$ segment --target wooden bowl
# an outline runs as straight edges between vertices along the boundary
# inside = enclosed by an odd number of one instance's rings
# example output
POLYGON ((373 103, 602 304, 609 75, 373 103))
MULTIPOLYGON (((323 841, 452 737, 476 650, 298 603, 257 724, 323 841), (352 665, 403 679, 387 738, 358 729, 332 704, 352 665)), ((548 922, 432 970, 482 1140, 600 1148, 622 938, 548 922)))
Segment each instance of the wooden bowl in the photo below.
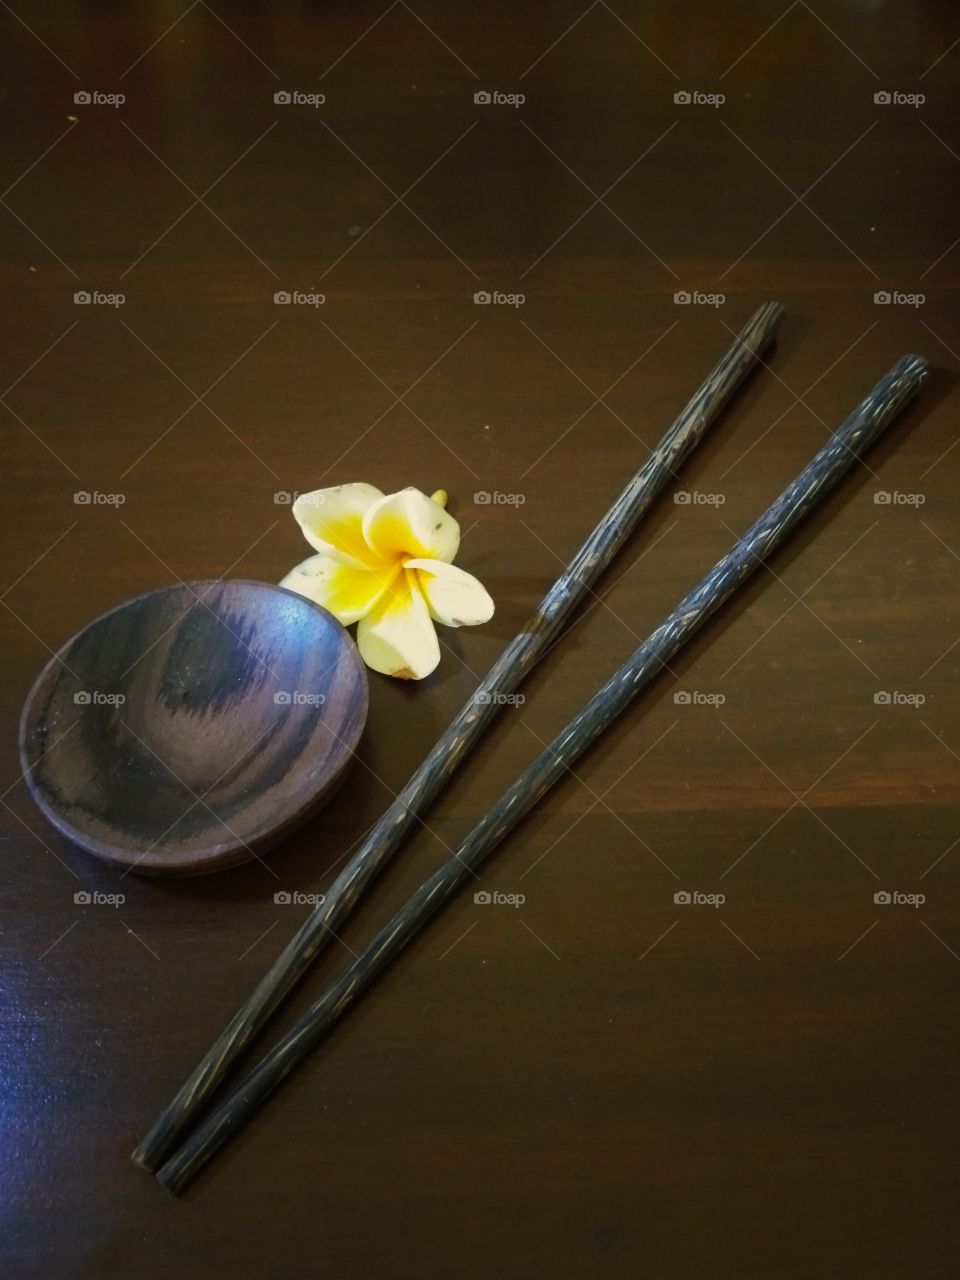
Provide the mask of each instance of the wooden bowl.
POLYGON ((20 758, 31 793, 48 820, 72 841, 99 857, 144 874, 197 874, 240 864, 270 848, 315 812, 342 779, 364 727, 369 697, 365 669, 347 632, 328 612, 287 589, 257 582, 216 580, 164 587, 130 599, 83 628, 44 668, 27 697, 20 725, 20 758))

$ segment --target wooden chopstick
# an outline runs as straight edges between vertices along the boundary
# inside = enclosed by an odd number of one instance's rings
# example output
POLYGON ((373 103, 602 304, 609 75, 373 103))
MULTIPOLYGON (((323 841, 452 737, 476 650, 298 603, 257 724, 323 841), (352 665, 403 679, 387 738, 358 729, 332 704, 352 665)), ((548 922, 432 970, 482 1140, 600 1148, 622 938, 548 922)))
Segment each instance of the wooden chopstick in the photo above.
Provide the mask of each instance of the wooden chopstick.
POLYGON ((133 1153, 134 1161, 154 1172, 180 1139, 247 1044, 261 1030, 340 927, 369 882, 389 860, 420 813, 436 797, 515 688, 540 659, 658 495, 776 336, 784 312, 780 304, 769 302, 758 308, 650 455, 584 543, 521 632, 509 644, 491 670, 335 880, 322 903, 317 906, 133 1153))
POLYGON ((333 1026, 447 900, 467 876, 473 875, 502 839, 715 612, 835 486, 862 452, 877 438, 920 387, 928 372, 926 361, 911 354, 902 358, 849 416, 793 482, 582 709, 470 833, 457 851, 433 873, 356 959, 238 1087, 160 1170, 157 1178, 170 1190, 178 1193, 333 1026))

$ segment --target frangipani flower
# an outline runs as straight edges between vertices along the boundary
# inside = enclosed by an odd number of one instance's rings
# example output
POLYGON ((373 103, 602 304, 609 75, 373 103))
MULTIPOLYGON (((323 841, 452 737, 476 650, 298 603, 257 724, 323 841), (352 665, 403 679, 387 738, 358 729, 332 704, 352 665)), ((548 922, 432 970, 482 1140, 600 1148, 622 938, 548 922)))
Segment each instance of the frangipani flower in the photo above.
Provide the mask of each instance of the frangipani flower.
POLYGON ((433 671, 441 656, 434 621, 453 627, 487 622, 495 611, 492 599, 477 579, 452 564, 459 546, 460 525, 445 511, 446 494, 439 490, 432 498, 412 487, 387 496, 370 484, 354 483, 317 490, 300 496, 291 508, 307 540, 317 552, 290 571, 279 585, 300 593, 333 613, 344 626, 358 621, 357 640, 359 651, 366 664, 381 673, 407 679, 422 679, 433 671))

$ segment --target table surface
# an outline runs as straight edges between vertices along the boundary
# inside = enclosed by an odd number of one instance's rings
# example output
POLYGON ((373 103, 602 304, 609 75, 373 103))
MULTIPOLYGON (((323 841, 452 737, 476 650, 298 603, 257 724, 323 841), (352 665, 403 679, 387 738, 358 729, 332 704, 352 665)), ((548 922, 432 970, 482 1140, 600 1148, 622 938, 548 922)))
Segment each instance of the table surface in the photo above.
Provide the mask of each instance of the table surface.
POLYGON ((2 1275, 12 1277, 612 1276, 939 1277, 955 1276, 958 965, 958 660, 957 356, 958 19, 949 4, 705 3, 247 5, 2 6, 5 129, 0 216, 4 508, 3 735, 2 1275), (498 604, 489 626, 445 634, 441 668, 417 686, 372 676, 369 725, 348 784, 325 812, 266 861, 193 882, 124 878, 61 839, 32 806, 15 753, 16 716, 39 667, 86 621, 132 594, 180 579, 231 576, 276 581, 308 551, 280 494, 351 480, 447 489, 464 534, 459 562, 484 580, 498 604), (129 1162, 129 1151, 309 910, 273 894, 318 891, 407 777, 759 301, 786 305, 782 339, 603 578, 593 600, 502 715, 280 1021, 286 1026, 340 967, 783 486, 897 356, 917 350, 935 366, 928 390, 790 543, 509 839, 483 874, 483 889, 524 896, 519 907, 456 898, 350 1017, 178 1202, 129 1162), (722 906, 677 904, 679 891, 724 895, 722 906), (92 890, 125 895, 121 907, 75 903, 92 890), (881 893, 923 896, 922 905, 876 901, 881 893), (275 305, 277 290, 326 299, 275 305), (523 296, 478 307, 476 291, 523 296))

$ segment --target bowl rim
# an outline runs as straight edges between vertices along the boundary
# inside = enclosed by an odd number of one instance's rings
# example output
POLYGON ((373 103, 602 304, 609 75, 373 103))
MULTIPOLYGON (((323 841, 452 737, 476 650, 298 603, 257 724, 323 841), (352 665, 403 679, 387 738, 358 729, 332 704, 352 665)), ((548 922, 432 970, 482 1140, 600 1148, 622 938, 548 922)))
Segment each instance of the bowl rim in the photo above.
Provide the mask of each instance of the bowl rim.
POLYGON ((51 653, 30 686, 19 716, 17 739, 21 775, 36 806, 56 830, 75 845, 103 861, 143 875, 174 876, 210 873, 252 861, 287 837, 320 809, 336 790, 353 760, 369 714, 369 678, 353 637, 329 610, 288 587, 249 578, 202 578, 167 583, 130 596, 88 621, 51 653), (137 854, 125 846, 101 841, 69 822, 49 803, 33 776, 34 763, 27 756, 28 719, 40 689, 54 665, 65 665, 64 656, 87 631, 145 598, 186 590, 200 599, 200 589, 218 586, 252 587, 289 596, 317 613, 340 634, 342 652, 349 654, 359 679, 359 711, 353 732, 346 737, 336 735, 343 750, 341 759, 300 804, 286 811, 251 842, 235 836, 181 856, 184 861, 171 864, 169 856, 155 850, 137 854))

